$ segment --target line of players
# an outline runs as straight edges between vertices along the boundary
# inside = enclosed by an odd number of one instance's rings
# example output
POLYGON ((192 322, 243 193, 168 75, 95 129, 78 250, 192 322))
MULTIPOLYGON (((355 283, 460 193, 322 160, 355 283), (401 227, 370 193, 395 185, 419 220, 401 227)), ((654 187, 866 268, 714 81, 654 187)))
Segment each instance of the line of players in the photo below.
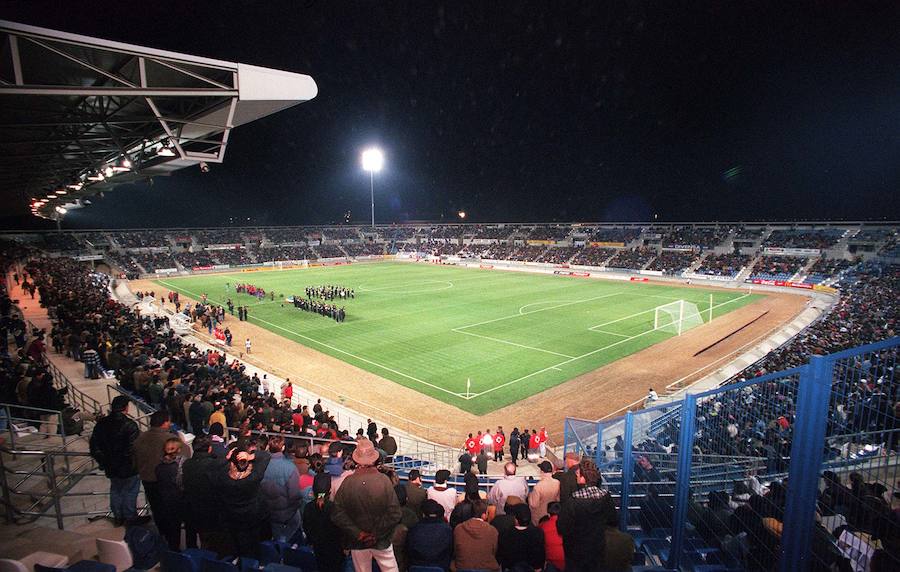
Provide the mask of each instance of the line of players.
POLYGON ((316 298, 324 300, 333 300, 338 299, 342 300, 355 298, 355 293, 353 289, 334 285, 324 285, 317 287, 306 287, 305 292, 308 299, 316 298))
POLYGON ((310 312, 318 313, 323 316, 329 317, 340 323, 344 321, 346 316, 344 308, 335 305, 302 298, 298 296, 294 296, 289 302, 293 302, 294 307, 310 312))

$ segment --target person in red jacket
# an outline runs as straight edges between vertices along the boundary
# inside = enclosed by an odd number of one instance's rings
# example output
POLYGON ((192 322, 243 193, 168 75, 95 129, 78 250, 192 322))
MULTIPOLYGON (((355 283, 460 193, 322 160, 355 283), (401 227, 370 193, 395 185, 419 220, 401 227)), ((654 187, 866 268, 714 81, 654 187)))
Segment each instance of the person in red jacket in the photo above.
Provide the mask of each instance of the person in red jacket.
POLYGON ((475 456, 477 453, 480 445, 477 439, 473 437, 471 433, 470 433, 467 438, 464 445, 465 450, 472 456, 475 456))
POLYGON ((557 523, 560 510, 560 502, 550 502, 548 505, 548 515, 544 517, 538 525, 544 534, 544 540, 546 560, 555 566, 560 572, 564 572, 565 568, 565 557, 562 538, 557 529, 557 523))
POLYGON ((503 450, 505 443, 505 435, 503 431, 502 426, 498 426, 496 433, 494 435, 494 460, 498 462, 502 462, 503 458, 503 450))
POLYGON ((528 458, 529 462, 536 462, 539 454, 539 448, 541 443, 539 435, 537 431, 533 430, 530 436, 529 441, 529 447, 528 458))

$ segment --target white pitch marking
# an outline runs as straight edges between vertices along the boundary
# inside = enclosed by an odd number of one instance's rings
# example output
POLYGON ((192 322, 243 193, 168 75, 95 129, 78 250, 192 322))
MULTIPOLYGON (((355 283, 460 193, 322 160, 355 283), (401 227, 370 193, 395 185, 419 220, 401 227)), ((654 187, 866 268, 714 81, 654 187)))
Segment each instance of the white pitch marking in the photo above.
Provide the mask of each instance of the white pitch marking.
MULTIPOLYGON (((597 328, 601 328, 605 326, 629 319, 655 311, 656 308, 652 308, 647 310, 639 312, 620 318, 590 327, 588 330, 592 331, 596 331, 597 328)), ((741 299, 746 298, 750 294, 744 294, 744 295, 736 297, 719 304, 713 306, 713 309, 717 308, 741 299)), ((606 334, 610 332, 602 332, 606 334)), ((709 310, 707 308, 703 310, 709 310)))
MULTIPOLYGON (((331 345, 288 329, 263 319, 250 315, 248 321, 253 320, 267 324, 271 326, 335 351, 344 354, 353 358, 391 372, 411 380, 451 395, 459 397, 459 394, 401 372, 365 358, 356 355, 331 345)), ((197 294, 181 287, 181 290, 196 297, 197 294)))
POLYGON ((536 347, 530 346, 492 337, 459 330, 460 329, 452 329, 453 332, 472 336, 518 347, 555 355, 561 357, 571 358, 572 356, 536 347))
POLYGON ((554 309, 562 307, 614 296, 622 294, 625 292, 614 292, 612 293, 585 299, 568 302, 535 310, 529 312, 519 313, 489 320, 483 321, 478 323, 461 326, 453 329, 453 331, 456 331, 505 320, 522 316, 554 309))

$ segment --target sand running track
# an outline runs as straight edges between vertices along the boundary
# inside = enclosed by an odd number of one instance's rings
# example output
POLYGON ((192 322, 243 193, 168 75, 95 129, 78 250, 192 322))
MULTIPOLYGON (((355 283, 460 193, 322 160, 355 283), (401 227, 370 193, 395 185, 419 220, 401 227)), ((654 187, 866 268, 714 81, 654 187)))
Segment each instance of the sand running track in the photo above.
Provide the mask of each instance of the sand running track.
MULTIPOLYGON (((679 337, 672 338, 513 404, 480 416, 472 414, 275 334, 250 322, 240 322, 235 316, 227 316, 226 323, 234 335, 233 355, 279 376, 291 378, 292 382, 322 397, 343 403, 349 408, 423 438, 456 447, 463 441, 466 433, 503 426, 507 432, 514 426, 531 428, 546 426, 554 441, 560 441, 565 417, 597 419, 625 408, 644 397, 651 386, 661 393, 663 388, 679 379, 684 386, 714 371, 791 321, 806 307, 809 297, 786 293, 767 293, 765 298, 724 315, 679 337), (767 312, 765 316, 699 356, 692 355, 767 312), (253 343, 253 355, 242 356, 243 342, 249 336, 253 343)), ((130 290, 167 294, 169 290, 149 280, 130 281, 130 290)), ((197 336, 209 339, 205 331, 197 336)), ((712 291, 713 287, 693 286, 712 291)))

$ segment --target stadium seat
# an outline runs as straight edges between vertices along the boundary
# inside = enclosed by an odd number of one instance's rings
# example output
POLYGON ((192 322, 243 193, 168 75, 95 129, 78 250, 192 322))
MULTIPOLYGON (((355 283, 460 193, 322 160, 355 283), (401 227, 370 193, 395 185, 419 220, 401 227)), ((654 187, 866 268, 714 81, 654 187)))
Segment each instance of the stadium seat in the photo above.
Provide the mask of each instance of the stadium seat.
POLYGON ((284 559, 284 556, 281 545, 272 541, 264 541, 259 543, 259 555, 260 564, 265 566, 271 563, 282 563, 284 559))
POLYGON ((220 560, 204 560, 202 572, 240 572, 238 567, 230 561, 220 560))
POLYGON ((291 567, 300 568, 305 572, 311 572, 317 570, 317 565, 314 553, 309 547, 300 547, 298 548, 287 548, 283 553, 283 563, 291 567))
POLYGON ((98 558, 101 562, 114 565, 117 572, 122 572, 132 567, 134 562, 129 546, 125 541, 118 541, 96 538, 96 544, 98 551, 98 558))
POLYGON ((426 566, 410 566, 408 572, 444 572, 442 568, 438 567, 426 566))
POLYGON ((200 564, 186 554, 170 551, 166 551, 161 558, 160 565, 162 572, 200 572, 200 564))
POLYGON ((284 564, 276 563, 271 563, 266 565, 263 572, 306 572, 306 571, 296 567, 289 566, 284 564))
POLYGON ((194 564, 195 568, 198 572, 202 570, 203 566, 203 561, 207 559, 212 560, 218 560, 217 555, 214 551, 197 548, 188 548, 180 553, 191 559, 194 564))

